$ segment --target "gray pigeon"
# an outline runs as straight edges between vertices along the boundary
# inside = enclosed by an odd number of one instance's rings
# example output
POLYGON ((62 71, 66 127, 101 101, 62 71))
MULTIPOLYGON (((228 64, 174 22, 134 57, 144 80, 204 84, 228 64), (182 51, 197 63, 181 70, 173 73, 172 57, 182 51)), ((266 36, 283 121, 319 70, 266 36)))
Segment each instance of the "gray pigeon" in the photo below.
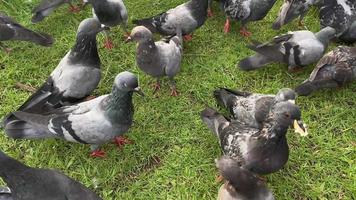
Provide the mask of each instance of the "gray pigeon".
POLYGON ((306 0, 285 0, 285 1, 280 10, 279 16, 273 25, 273 29, 278 29, 282 26, 288 23, 294 19, 299 16, 302 19, 310 8, 314 6, 318 7, 319 11, 319 15, 321 27, 323 28, 328 26, 334 28, 336 31, 336 36, 343 41, 352 42, 356 41, 356 1, 352 0, 306 0))
POLYGON ((157 42, 154 42, 152 33, 146 27, 142 26, 136 26, 132 31, 130 37, 129 35, 128 41, 137 41, 138 43, 136 54, 136 62, 139 68, 146 73, 155 78, 157 78, 157 82, 155 85, 155 93, 160 87, 160 78, 167 75, 170 80, 171 84, 171 95, 176 96, 178 95, 174 78, 180 70, 181 61, 183 52, 183 48, 182 37, 181 29, 178 28, 177 35, 172 38, 167 42, 162 40, 157 42))
POLYGON ((219 89, 214 91, 214 95, 219 105, 227 108, 230 112, 234 119, 238 120, 252 127, 257 128, 261 128, 266 119, 266 118, 269 113, 271 108, 277 103, 285 101, 288 101, 295 104, 296 94, 292 89, 286 88, 280 89, 277 95, 270 95, 254 93, 243 92, 224 88, 219 89))
POLYGON ((219 192, 218 196, 218 200, 274 200, 274 197, 272 193, 267 187, 263 181, 255 174, 239 166, 238 162, 226 156, 223 156, 216 161, 216 165, 220 173, 223 177, 225 181, 225 184, 221 186, 219 192))
MULTIPOLYGON (((127 27, 128 17, 127 10, 122 0, 84 0, 85 2, 90 3, 93 7, 93 16, 100 21, 100 23, 106 26, 107 27, 113 27, 122 24, 122 25, 127 37, 129 36, 129 32, 127 31, 127 27)), ((105 48, 110 49, 114 48, 113 47, 112 41, 110 39, 109 34, 106 30, 105 33, 106 37, 105 48)))
POLYGON ((54 10, 66 3, 68 3, 70 6, 69 10, 72 12, 76 12, 80 11, 80 9, 72 4, 72 0, 42 0, 41 3, 32 10, 33 16, 31 21, 34 23, 37 23, 41 21, 46 17, 50 15, 54 10))
POLYGON ((314 91, 324 88, 335 88, 340 87, 355 80, 356 78, 356 47, 339 46, 332 51, 327 54, 320 60, 311 74, 309 78, 296 88, 296 92, 300 95, 306 96, 310 94, 314 91))
POLYGON ((56 170, 48 169, 42 169, 29 167, 6 155, 0 150, 0 176, 8 186, 10 189, 0 190, 0 200, 76 200, 102 200, 99 196, 80 183, 56 170))
MULTIPOLYGON (((92 91, 96 88, 99 83, 101 75, 100 65, 100 60, 97 49, 96 38, 97 33, 103 30, 99 21, 93 18, 89 18, 82 21, 80 24, 78 29, 76 42, 72 49, 67 53, 43 85, 32 95, 28 99, 18 110, 28 112, 41 114, 53 109, 69 103, 71 104, 79 101, 90 95, 92 91)), ((9 114, 3 121, 4 126, 11 121, 16 119, 15 115, 9 114)))
POLYGON ((167 11, 155 16, 144 19, 137 20, 133 20, 133 23, 140 26, 144 26, 154 33, 158 32, 159 34, 171 36, 176 34, 176 30, 179 26, 182 30, 183 38, 188 41, 192 39, 191 33, 200 27, 204 24, 207 18, 207 12, 209 0, 191 0, 187 2, 167 11))
POLYGON ((227 33, 230 31, 230 19, 232 20, 241 21, 242 26, 240 32, 241 35, 246 36, 250 36, 251 32, 247 31, 246 26, 247 22, 262 20, 273 6, 275 4, 276 0, 221 0, 224 6, 224 11, 227 17, 226 20, 224 28, 224 32, 227 33))
POLYGON ((262 67, 267 64, 274 62, 280 62, 288 64, 288 69, 292 71, 296 70, 300 67, 308 65, 318 61, 323 55, 328 46, 330 40, 335 37, 335 29, 327 27, 318 32, 314 34, 314 33, 306 30, 291 32, 287 34, 280 36, 275 37, 272 41, 264 44, 257 42, 253 42, 255 43, 247 47, 258 53, 256 55, 246 58, 240 61, 239 65, 242 70, 253 70, 258 69, 262 67))
POLYGON ((7 52, 10 49, 6 49, 1 42, 4 41, 11 40, 28 41, 43 46, 50 46, 54 43, 52 37, 47 34, 43 33, 38 33, 28 29, 24 27, 15 21, 4 13, 0 11, 0 48, 4 48, 7 52))
POLYGON ((101 96, 92 100, 69 106, 62 107, 43 114, 35 114, 19 111, 12 113, 19 119, 6 124, 5 131, 9 137, 16 139, 30 139, 53 138, 61 138, 68 141, 91 145, 92 156, 102 157, 105 153, 99 150, 99 146, 122 135, 128 131, 132 124, 134 110, 132 100, 133 91, 142 94, 136 76, 129 72, 122 72, 116 76, 113 88, 111 94, 101 96))
POLYGON ((7 187, 0 186, 0 200, 13 200, 11 193, 11 189, 7 187))
POLYGON ((289 126, 294 125, 296 130, 305 128, 300 119, 301 117, 301 112, 298 106, 289 102, 282 102, 277 104, 272 108, 263 125, 260 129, 255 128, 237 120, 229 120, 211 108, 207 108, 200 114, 203 121, 216 135, 219 139, 223 154, 237 160, 240 166, 254 173, 260 174, 267 174, 275 172, 282 168, 288 160, 289 152, 286 136, 289 126))

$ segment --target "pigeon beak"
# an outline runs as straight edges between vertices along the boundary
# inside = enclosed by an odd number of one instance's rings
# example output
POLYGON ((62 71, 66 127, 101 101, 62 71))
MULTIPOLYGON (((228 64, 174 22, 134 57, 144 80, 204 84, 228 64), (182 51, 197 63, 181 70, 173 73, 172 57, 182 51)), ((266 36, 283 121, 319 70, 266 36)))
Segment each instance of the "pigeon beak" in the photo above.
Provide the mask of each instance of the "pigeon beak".
POLYGON ((132 37, 130 36, 128 36, 125 41, 127 43, 132 41, 132 37))
POLYGON ((140 87, 136 87, 134 90, 135 93, 136 91, 139 95, 144 96, 146 95, 142 92, 142 91, 140 87))
POLYGON ((287 101, 293 104, 295 104, 295 100, 289 100, 287 101))
POLYGON ((295 132, 301 134, 299 135, 303 137, 308 135, 307 127, 306 124, 305 124, 300 120, 294 120, 293 126, 295 130, 295 132))
POLYGON ((99 33, 103 31, 109 31, 110 29, 110 27, 108 27, 102 24, 100 28, 98 29, 97 33, 99 33))

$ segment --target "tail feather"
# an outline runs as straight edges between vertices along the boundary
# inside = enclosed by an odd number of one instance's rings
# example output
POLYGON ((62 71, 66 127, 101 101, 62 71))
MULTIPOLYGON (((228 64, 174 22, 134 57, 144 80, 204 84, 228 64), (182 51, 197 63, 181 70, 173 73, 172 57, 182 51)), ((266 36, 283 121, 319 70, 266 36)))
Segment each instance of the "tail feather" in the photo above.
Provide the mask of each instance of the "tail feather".
POLYGON ((140 26, 144 26, 149 29, 152 33, 156 33, 157 31, 156 24, 155 26, 153 18, 144 18, 146 19, 142 19, 132 20, 132 23, 137 25, 140 26))
POLYGON ((53 137, 52 135, 48 134, 48 132, 44 130, 41 130, 41 128, 34 127, 33 125, 25 121, 19 120, 15 120, 5 125, 5 133, 10 137, 14 139, 37 139, 53 137))
POLYGON ((261 68, 266 65, 273 62, 274 61, 265 56, 260 54, 256 54, 256 55, 248 57, 242 60, 238 63, 238 67, 239 66, 241 70, 247 71, 254 70, 261 68))
POLYGON ((42 46, 46 46, 47 47, 52 45, 54 41, 52 37, 52 36, 49 35, 45 33, 38 33, 28 29, 24 28, 20 30, 18 30, 16 31, 17 35, 16 34, 16 39, 25 41, 29 41, 37 44, 42 46))

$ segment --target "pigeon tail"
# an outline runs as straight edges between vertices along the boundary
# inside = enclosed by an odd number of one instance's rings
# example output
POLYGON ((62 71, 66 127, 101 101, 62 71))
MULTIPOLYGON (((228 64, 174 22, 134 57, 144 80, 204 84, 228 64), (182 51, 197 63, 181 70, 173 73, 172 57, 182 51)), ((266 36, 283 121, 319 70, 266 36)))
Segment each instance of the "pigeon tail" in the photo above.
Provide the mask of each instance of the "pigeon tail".
POLYGON ((298 95, 303 96, 307 96, 311 94, 315 89, 315 88, 312 82, 308 81, 306 81, 304 82, 295 88, 295 91, 298 95))
POLYGON ((17 39, 25 41, 29 41, 37 44, 42 46, 46 46, 47 47, 52 45, 54 41, 52 37, 52 36, 49 35, 45 33, 39 33, 26 29, 16 32, 19 34, 16 37, 17 39))
POLYGON ((248 71, 258 69, 274 61, 271 60, 271 59, 265 56, 260 54, 256 54, 256 55, 248 57, 240 61, 238 65, 241 70, 248 71))
POLYGON ((152 18, 146 18, 144 19, 132 20, 132 23, 137 25, 138 26, 145 26, 147 28, 153 33, 157 32, 156 25, 154 23, 154 19, 152 18))

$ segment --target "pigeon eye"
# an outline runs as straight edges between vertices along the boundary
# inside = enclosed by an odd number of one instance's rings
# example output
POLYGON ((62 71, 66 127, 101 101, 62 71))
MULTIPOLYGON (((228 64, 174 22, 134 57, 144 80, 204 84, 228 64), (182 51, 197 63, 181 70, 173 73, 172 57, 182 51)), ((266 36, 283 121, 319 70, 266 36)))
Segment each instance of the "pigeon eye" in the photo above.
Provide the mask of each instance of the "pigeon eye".
POLYGON ((286 113, 284 114, 286 118, 290 118, 291 114, 290 116, 290 113, 286 113))

